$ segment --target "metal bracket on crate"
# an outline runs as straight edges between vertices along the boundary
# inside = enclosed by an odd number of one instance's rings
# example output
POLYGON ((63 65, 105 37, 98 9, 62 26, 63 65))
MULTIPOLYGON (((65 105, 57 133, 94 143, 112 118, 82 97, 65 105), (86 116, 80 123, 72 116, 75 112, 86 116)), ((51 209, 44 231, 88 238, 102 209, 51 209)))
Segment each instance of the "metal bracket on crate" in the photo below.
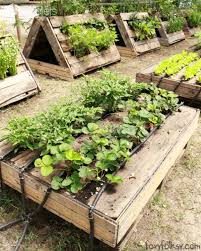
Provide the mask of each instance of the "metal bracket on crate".
MULTIPOLYGON (((22 208, 23 212, 21 216, 5 224, 0 225, 0 231, 4 231, 14 226, 22 223, 24 226, 21 237, 19 238, 15 247, 13 250, 14 251, 18 251, 26 235, 29 225, 32 221, 34 217, 37 213, 38 214, 43 207, 47 201, 52 190, 50 186, 47 189, 44 196, 42 201, 34 211, 30 212, 29 211, 27 206, 25 190, 24 174, 27 170, 27 166, 26 168, 21 169, 19 174, 20 186, 21 194, 22 208)), ((3 184, 1 174, 1 169, 0 171, 0 184, 2 184, 3 184)))

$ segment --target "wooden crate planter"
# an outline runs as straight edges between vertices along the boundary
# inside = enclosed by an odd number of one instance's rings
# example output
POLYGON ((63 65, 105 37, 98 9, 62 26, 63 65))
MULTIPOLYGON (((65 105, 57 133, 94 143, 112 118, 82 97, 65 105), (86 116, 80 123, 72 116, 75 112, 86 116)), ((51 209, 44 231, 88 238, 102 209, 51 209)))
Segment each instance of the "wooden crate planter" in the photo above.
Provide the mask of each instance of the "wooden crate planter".
POLYGON ((190 28, 188 25, 188 23, 186 19, 185 20, 184 27, 183 32, 184 30, 185 36, 186 36, 190 37, 195 35, 196 33, 201 31, 201 27, 190 28))
POLYGON ((115 45, 113 45, 109 48, 98 53, 91 53, 83 57, 79 58, 73 55, 72 55, 70 47, 67 40, 67 36, 61 33, 60 29, 64 21, 70 24, 82 23, 87 21, 92 18, 96 18, 100 20, 105 21, 103 14, 81 14, 75 15, 62 17, 58 16, 52 17, 36 17, 33 22, 23 52, 29 63, 32 68, 40 73, 45 74, 63 79, 69 79, 101 67, 111 64, 120 60, 120 55, 115 45))
POLYGON ((201 85, 196 84, 196 77, 193 78, 188 81, 182 80, 182 70, 177 74, 174 76, 167 77, 157 76, 154 74, 154 69, 157 67, 158 63, 157 65, 153 65, 140 72, 136 74, 136 81, 138 82, 153 83, 162 88, 167 90, 176 92, 179 96, 185 99, 190 100, 195 103, 201 103, 201 85))
POLYGON ((159 40, 161 45, 168 46, 183 40, 185 39, 185 35, 183 31, 173 32, 175 33, 169 33, 168 35, 167 30, 167 26, 168 22, 166 21, 161 21, 161 26, 158 30, 159 36, 160 34, 159 40))
POLYGON ((0 108, 1 108, 10 104, 26 98, 36 94, 40 91, 40 87, 24 57, 22 53, 20 52, 18 59, 17 68, 17 74, 13 76, 9 76, 4 79, 5 80, 0 80, 0 108))
MULTIPOLYGON (((133 155, 124 168, 117 173, 124 178, 124 183, 109 188, 103 193, 98 203, 94 212, 95 222, 95 237, 112 247, 116 247, 120 245, 143 208, 147 203, 159 185, 182 152, 197 126, 199 115, 199 111, 190 107, 182 106, 180 112, 176 112, 167 118, 162 127, 155 132, 138 152, 133 155)), ((75 198, 70 194, 64 191, 58 192, 52 191, 48 200, 45 205, 45 208, 81 229, 89 233, 89 227, 88 214, 89 206, 94 198, 94 194, 84 203, 75 198)), ((16 190, 20 191, 20 187, 18 175, 19 169, 32 163, 37 156, 37 152, 25 151, 12 157, 5 157, 13 151, 13 146, 3 140, 0 144, 0 151, 1 167, 3 182, 16 190)), ((40 204, 42 200, 48 185, 48 179, 41 178, 38 169, 33 168, 29 173, 25 174, 25 192, 27 197, 40 204)))
MULTIPOLYGON (((118 46, 118 50, 119 50, 121 56, 128 57, 135 57, 141 54, 155 50, 160 48, 160 44, 157 37, 153 38, 154 39, 149 39, 142 41, 136 41, 134 31, 129 28, 128 22, 130 18, 134 13, 121 13, 119 14, 110 16, 109 20, 114 22, 116 25, 119 32, 119 34, 123 40, 125 46, 118 46)), ((138 13, 137 15, 139 18, 148 15, 148 13, 138 13)))

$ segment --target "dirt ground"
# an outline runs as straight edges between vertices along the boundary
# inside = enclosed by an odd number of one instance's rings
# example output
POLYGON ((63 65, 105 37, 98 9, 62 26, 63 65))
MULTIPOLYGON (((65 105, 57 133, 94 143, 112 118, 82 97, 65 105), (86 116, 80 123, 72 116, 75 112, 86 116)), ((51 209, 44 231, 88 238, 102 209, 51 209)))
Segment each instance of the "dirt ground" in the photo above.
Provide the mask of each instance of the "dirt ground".
MULTIPOLYGON (((183 157, 175 164, 160 193, 156 194, 144 210, 143 215, 136 228, 134 233, 124 251, 131 251, 160 250, 152 246, 160 243, 163 241, 174 244, 193 244, 190 250, 199 250, 196 245, 200 245, 200 251, 201 249, 201 185, 200 181, 201 177, 201 149, 200 145, 201 139, 201 120, 199 126, 188 146, 183 157)), ((28 251, 85 251, 87 244, 87 235, 74 227, 48 212, 44 209, 42 213, 32 225, 21 250, 28 251)), ((59 80, 36 74, 42 88, 42 92, 38 95, 5 108, 0 111, 0 135, 5 134, 3 129, 11 118, 24 115, 32 116, 39 112, 44 110, 64 96, 68 97, 77 90, 77 87, 81 85, 80 79, 69 82, 59 80)), ((195 39, 189 39, 167 48, 163 47, 162 49, 142 56, 134 59, 129 59, 123 58, 122 61, 106 68, 129 76, 134 79, 137 72, 153 64, 157 63, 164 58, 175 53, 179 52, 195 43, 195 39)), ((19 194, 6 187, 4 194, 0 198, 0 222, 5 222, 17 216, 20 212, 20 198, 19 194)), ((21 226, 18 226, 0 234, 0 251, 11 251, 22 230, 21 226)), ((108 249, 100 245, 99 250, 104 251, 108 249)), ((183 248, 171 250, 186 250, 183 245, 183 248)), ((90 75, 95 75, 98 73, 93 73, 90 75)), ((33 207, 36 205, 30 203, 33 207)))

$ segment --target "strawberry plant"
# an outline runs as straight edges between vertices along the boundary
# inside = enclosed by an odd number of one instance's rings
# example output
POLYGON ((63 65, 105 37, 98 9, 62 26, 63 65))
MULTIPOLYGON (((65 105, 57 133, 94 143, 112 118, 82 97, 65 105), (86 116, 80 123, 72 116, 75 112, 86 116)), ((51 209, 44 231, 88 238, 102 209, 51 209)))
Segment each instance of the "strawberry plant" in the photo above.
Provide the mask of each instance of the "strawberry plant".
POLYGON ((41 156, 35 160, 35 167, 40 169, 42 176, 52 176, 52 188, 56 190, 65 189, 72 193, 77 193, 92 182, 106 181, 117 184, 122 183, 122 178, 115 174, 122 164, 129 159, 132 149, 149 135, 153 128, 160 126, 168 112, 176 109, 178 102, 177 94, 160 89, 155 86, 143 83, 134 84, 128 79, 106 71, 102 71, 99 79, 84 78, 85 84, 82 86, 80 102, 65 102, 54 106, 47 112, 40 114, 33 118, 25 118, 11 120, 8 125, 7 129, 9 133, 6 138, 17 147, 23 148, 36 149, 40 150, 41 156), (105 114, 118 111, 119 109, 123 110, 123 116, 117 125, 113 120, 109 120, 109 124, 102 123, 98 120, 105 114), (58 177, 57 173, 62 173, 58 177))
POLYGON ((135 15, 133 15, 128 22, 128 23, 130 27, 134 32, 135 36, 137 40, 142 41, 147 39, 151 39, 155 37, 156 35, 156 29, 159 28, 160 28, 160 22, 158 18, 156 17, 154 17, 148 16, 141 19, 137 18, 137 16, 135 15))

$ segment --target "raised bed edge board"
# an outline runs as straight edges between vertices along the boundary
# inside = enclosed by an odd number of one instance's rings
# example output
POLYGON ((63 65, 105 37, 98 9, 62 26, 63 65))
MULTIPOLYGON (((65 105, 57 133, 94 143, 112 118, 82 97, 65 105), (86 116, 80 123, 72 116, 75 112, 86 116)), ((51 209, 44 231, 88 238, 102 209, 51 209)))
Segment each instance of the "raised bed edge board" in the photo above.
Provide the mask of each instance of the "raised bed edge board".
POLYGON ((160 35, 159 40, 160 44, 166 46, 168 46, 181 41, 184 40, 185 40, 185 35, 183 31, 173 32, 175 33, 170 33, 168 34, 166 29, 167 25, 167 21, 161 21, 161 26, 158 30, 160 35))
MULTIPOLYGON (((169 170, 175 162, 192 135, 198 124, 199 111, 190 107, 182 106, 180 112, 176 112, 167 119, 162 127, 153 135, 150 138, 139 152, 133 156, 124 168, 118 172, 124 179, 126 183, 119 185, 115 188, 117 192, 110 196, 106 191, 101 197, 94 214, 95 220, 95 237, 112 247, 116 247, 124 238, 127 232, 143 208, 147 203, 169 170), (113 219, 111 209, 109 212, 110 204, 116 205, 114 215, 118 213, 118 218, 113 219), (135 174, 136 179, 130 179, 131 172, 135 174), (122 193, 127 196, 127 198, 123 198, 122 193), (122 198, 117 199, 118 195, 122 198), (125 189, 127 189, 127 193, 125 194, 125 189)), ((88 206, 76 200, 66 192, 62 193, 52 192, 49 199, 45 205, 45 208, 71 223, 89 233, 88 212, 88 206)), ((2 160, 1 165, 2 175, 4 183, 19 191, 19 183, 17 166, 23 166, 33 157, 33 153, 25 153, 25 159, 19 159, 12 164, 6 160, 2 160)), ((25 190, 28 197, 37 203, 41 202, 47 187, 47 185, 34 175, 34 170, 30 174, 25 174, 25 190)), ((2 154, 4 145, 0 143, 0 157, 2 154)), ((8 154, 8 150, 5 152, 8 154)))
POLYGON ((37 81, 32 72, 22 53, 20 52, 18 57, 17 74, 13 76, 6 77, 4 80, 0 80, 0 108, 1 108, 10 104, 26 98, 34 95, 41 91, 38 81, 37 81))
MULTIPOLYGON (((54 66, 59 67, 66 68, 66 73, 63 74, 63 79, 71 79, 80 75, 88 72, 116 62, 120 61, 121 58, 116 46, 113 44, 109 48, 98 53, 93 52, 83 57, 78 58, 70 53, 71 49, 67 42, 67 37, 59 30, 64 21, 66 21, 70 24, 82 23, 92 18, 97 18, 97 19, 105 21, 104 15, 100 13, 94 14, 87 13, 61 17, 62 16, 44 17, 35 17, 31 26, 28 37, 25 44, 23 52, 26 58, 32 60, 30 57, 31 52, 35 45, 36 40, 41 27, 42 28, 58 62, 59 65, 52 64, 52 68, 54 72, 54 66)), ((46 74, 50 74, 51 64, 47 67, 41 67, 42 69, 40 71, 40 64, 49 64, 41 61, 34 60, 33 69, 41 73, 46 74)), ((57 74, 59 78, 61 74, 57 74)), ((54 73, 51 75, 55 75, 54 73)))
POLYGON ((166 77, 162 78, 161 76, 157 76, 153 74, 155 68, 158 64, 150 66, 143 71, 136 74, 136 82, 140 82, 151 83, 158 85, 160 86, 158 87, 165 89, 169 91, 173 91, 176 93, 181 97, 190 100, 194 100, 192 101, 201 103, 201 85, 197 85, 197 84, 192 82, 192 80, 188 81, 182 81, 173 77, 167 78, 166 77))
MULTIPOLYGON (((117 15, 112 15, 108 18, 111 22, 113 20, 116 24, 118 28, 123 40, 124 40, 125 46, 118 46, 117 48, 119 49, 120 55, 127 57, 132 57, 137 56, 144 53, 159 49, 160 48, 160 44, 157 37, 153 38, 154 39, 149 39, 142 41, 135 41, 134 38, 134 31, 131 30, 128 24, 130 17, 135 13, 131 12, 129 13, 121 13, 117 15)), ((143 16, 147 16, 149 14, 146 12, 139 12, 137 14, 139 18, 143 16)))

